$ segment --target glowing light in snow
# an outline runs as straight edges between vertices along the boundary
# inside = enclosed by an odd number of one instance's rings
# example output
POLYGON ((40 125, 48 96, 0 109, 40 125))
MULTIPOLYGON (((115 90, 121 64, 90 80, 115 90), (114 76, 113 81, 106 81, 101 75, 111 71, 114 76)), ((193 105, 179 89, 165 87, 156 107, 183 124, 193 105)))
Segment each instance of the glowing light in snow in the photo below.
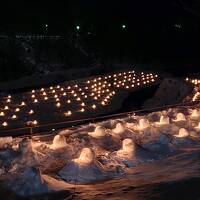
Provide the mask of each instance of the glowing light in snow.
POLYGON ((4 112, 0 112, 0 116, 5 116, 5 113, 4 112))
POLYGON ((79 111, 84 112, 85 112, 85 109, 84 108, 80 108, 82 109, 79 111))
POLYGON ((135 145, 132 139, 124 139, 122 142, 122 149, 121 149, 117 151, 117 155, 124 158, 132 159, 133 157, 133 156, 135 149, 135 145))
POLYGON ((113 133, 117 134, 121 134, 125 132, 125 128, 124 127, 121 123, 117 123, 116 126, 112 131, 113 133))
POLYGON ((18 117, 16 115, 11 115, 13 116, 10 118, 15 119, 18 117))
POLYGON ((104 137, 106 134, 105 128, 101 126, 98 126, 96 127, 94 132, 90 132, 87 134, 95 138, 104 137))
POLYGON ((30 115, 34 113, 33 109, 32 111, 31 109, 29 112, 30 115))
POLYGON ((148 73, 143 72, 138 74, 133 71, 128 71, 124 72, 117 72, 112 74, 93 77, 89 78, 78 84, 69 82, 70 85, 66 85, 64 84, 55 86, 51 86, 47 88, 43 88, 35 89, 25 93, 20 97, 13 95, 14 96, 9 95, 4 97, 1 102, 3 106, 0 110, 9 110, 8 113, 0 114, 2 121, 6 121, 14 116, 15 112, 19 112, 15 121, 8 122, 10 127, 17 125, 23 127, 27 125, 27 121, 24 121, 24 125, 21 125, 21 119, 26 119, 27 116, 33 126, 33 121, 38 119, 33 119, 32 111, 29 111, 33 108, 37 110, 39 115, 43 110, 43 106, 52 106, 51 110, 61 116, 66 116, 70 117, 72 114, 71 110, 73 110, 73 113, 75 115, 80 112, 85 113, 86 111, 93 112, 98 108, 100 109, 104 106, 109 106, 111 103, 113 98, 116 94, 119 89, 133 89, 138 87, 138 85, 150 84, 157 79, 158 76, 156 74, 148 73), (80 104, 76 105, 78 101, 80 104))
POLYGON ((68 111, 63 114, 66 116, 71 116, 72 114, 72 112, 70 111, 68 111))
POLYGON ((6 106, 5 105, 4 110, 8 110, 9 108, 10 107, 6 106))
POLYGON ((196 109, 195 109, 193 110, 192 111, 191 117, 193 118, 197 118, 200 117, 200 111, 196 109))
POLYGON ((56 105, 56 107, 60 107, 61 105, 59 101, 56 105))
POLYGON ((167 116, 161 116, 160 119, 160 121, 156 123, 159 125, 168 125, 169 123, 169 117, 167 116))
POLYGON ((200 129, 200 123, 199 121, 198 126, 194 127, 196 129, 200 129))
POLYGON ((186 121, 185 115, 182 113, 177 113, 176 120, 173 120, 178 122, 181 121, 186 121))
POLYGON ((34 120, 33 123, 33 125, 37 125, 38 124, 37 120, 34 120))
POLYGON ((188 131, 184 128, 180 128, 182 129, 179 129, 179 134, 177 135, 174 136, 176 137, 188 137, 189 135, 188 131))
POLYGON ((3 126, 5 127, 9 125, 8 124, 7 122, 3 122, 2 125, 3 126))
POLYGON ((74 159, 74 162, 78 163, 80 165, 89 165, 94 161, 95 155, 93 151, 89 148, 83 148, 81 151, 81 153, 79 157, 80 158, 74 159))
POLYGON ((92 106, 93 109, 96 109, 96 105, 94 103, 92 106))
POLYGON ((68 144, 66 144, 66 140, 65 136, 61 135, 56 135, 53 140, 53 148, 55 149, 64 147, 68 144))
POLYGON ((25 102, 21 102, 21 106, 25 106, 26 105, 25 102))
POLYGON ((20 108, 16 108, 15 111, 15 112, 19 112, 20 110, 20 108))
POLYGON ((148 128, 149 127, 149 123, 148 120, 144 119, 140 119, 139 122, 139 129, 143 130, 144 129, 148 128))

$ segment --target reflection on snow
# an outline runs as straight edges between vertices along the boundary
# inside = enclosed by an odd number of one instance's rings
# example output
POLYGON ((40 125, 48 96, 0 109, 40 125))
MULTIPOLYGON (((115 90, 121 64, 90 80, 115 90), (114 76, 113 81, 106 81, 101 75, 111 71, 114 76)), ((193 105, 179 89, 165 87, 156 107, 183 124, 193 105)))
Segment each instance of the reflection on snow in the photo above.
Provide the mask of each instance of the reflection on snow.
POLYGON ((31 138, 12 138, 10 137, 0 138, 0 169, 1 179, 5 186, 21 196, 34 194, 48 192, 49 188, 48 184, 42 178, 43 174, 47 174, 58 181, 60 178, 70 183, 83 184, 90 183, 132 175, 130 171, 136 167, 143 165, 147 166, 151 163, 158 163, 173 156, 178 155, 190 148, 200 145, 199 140, 199 134, 198 130, 200 126, 198 120, 193 117, 198 115, 198 112, 190 109, 175 108, 160 112, 156 112, 140 116, 131 116, 115 120, 113 119, 93 124, 79 126, 70 130, 64 130, 57 132, 57 135, 51 135, 35 136, 31 138), (184 121, 184 123, 176 123, 180 121, 184 121), (27 186, 22 186, 26 182, 27 186))

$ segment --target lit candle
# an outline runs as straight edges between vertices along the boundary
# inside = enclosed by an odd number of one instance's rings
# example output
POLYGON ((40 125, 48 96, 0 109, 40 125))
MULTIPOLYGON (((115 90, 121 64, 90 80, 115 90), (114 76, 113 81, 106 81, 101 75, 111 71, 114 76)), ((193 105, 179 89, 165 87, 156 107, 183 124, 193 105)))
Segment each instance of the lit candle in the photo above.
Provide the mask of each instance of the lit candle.
POLYGON ((3 126, 5 127, 9 125, 8 124, 7 122, 3 122, 2 125, 3 126))
POLYGON ((96 109, 96 105, 94 103, 92 106, 93 109, 96 109))
POLYGON ((33 109, 32 111, 31 109, 29 112, 30 115, 34 113, 33 109))
POLYGON ((24 106, 25 104, 25 102, 21 102, 21 106, 24 106))
POLYGON ((68 111, 63 114, 66 116, 71 116, 72 114, 72 112, 70 111, 68 111))
POLYGON ((10 118, 15 119, 18 117, 16 115, 11 115, 13 116, 10 118))
POLYGON ((15 111, 18 112, 21 110, 18 108, 16 108, 15 111))
POLYGON ((35 120, 31 123, 34 125, 37 125, 38 124, 37 120, 35 120))
POLYGON ((56 107, 60 107, 61 105, 59 101, 56 105, 56 107))
POLYGON ((83 108, 79 111, 84 112, 86 110, 83 108))
POLYGON ((4 112, 0 112, 0 116, 5 116, 5 113, 4 112))

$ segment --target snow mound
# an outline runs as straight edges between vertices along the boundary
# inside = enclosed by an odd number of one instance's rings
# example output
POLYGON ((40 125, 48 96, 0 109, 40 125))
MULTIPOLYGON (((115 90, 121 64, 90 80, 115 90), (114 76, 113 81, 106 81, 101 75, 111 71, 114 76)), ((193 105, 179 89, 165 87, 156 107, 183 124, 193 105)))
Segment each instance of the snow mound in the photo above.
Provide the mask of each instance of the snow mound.
POLYGON ((184 128, 180 128, 179 130, 179 134, 174 136, 177 137, 182 137, 180 138, 184 137, 188 137, 189 136, 189 132, 184 128))
POLYGON ((106 178, 106 174, 95 158, 95 153, 89 148, 83 148, 79 157, 79 158, 73 160, 66 165, 63 169, 59 171, 59 175, 65 180, 71 182, 87 183, 102 180, 106 178))
POLYGON ((144 148, 149 150, 158 154, 158 155, 167 156, 175 151, 175 147, 171 144, 172 138, 170 135, 166 134, 161 134, 157 140, 151 141, 143 145, 144 148))
POLYGON ((139 163, 145 162, 146 161, 150 161, 154 159, 155 157, 154 155, 147 150, 137 144, 131 139, 124 139, 122 143, 122 149, 118 150, 117 153, 116 153, 119 158, 122 158, 125 163, 130 167, 131 167, 139 163))
POLYGON ((0 137, 0 148, 5 148, 6 145, 10 145, 12 143, 13 139, 12 137, 0 137))
POLYGON ((191 118, 198 119, 200 116, 200 111, 196 109, 194 109, 193 111, 192 109, 191 118))
POLYGON ((186 118, 184 114, 182 113, 177 113, 176 119, 173 121, 177 122, 182 121, 186 121, 186 118))
POLYGON ((5 183, 7 187, 8 187, 16 194, 20 196, 30 196, 47 193, 48 192, 48 188, 46 183, 43 180, 40 174, 39 170, 36 169, 36 168, 30 167, 32 168, 26 168, 26 170, 21 174, 16 175, 12 175, 9 180, 5 183))
POLYGON ((88 132, 88 136, 89 135, 95 138, 100 138, 106 136, 106 132, 104 127, 100 126, 97 126, 94 131, 95 132, 88 132))
POLYGON ((143 119, 143 118, 139 120, 139 129, 142 130, 147 129, 149 127, 149 123, 147 119, 143 119))
POLYGON ((160 125, 168 125, 169 123, 169 117, 167 116, 163 116, 163 114, 160 118, 160 121, 155 124, 160 125))
POLYGON ((67 143, 66 145, 66 140, 65 136, 61 135, 56 135, 53 140, 52 150, 53 149, 57 149, 61 148, 66 147, 67 143))
POLYGON ((122 123, 117 123, 115 128, 113 129, 112 130, 113 133, 115 134, 119 134, 120 135, 124 133, 125 132, 125 128, 122 123))

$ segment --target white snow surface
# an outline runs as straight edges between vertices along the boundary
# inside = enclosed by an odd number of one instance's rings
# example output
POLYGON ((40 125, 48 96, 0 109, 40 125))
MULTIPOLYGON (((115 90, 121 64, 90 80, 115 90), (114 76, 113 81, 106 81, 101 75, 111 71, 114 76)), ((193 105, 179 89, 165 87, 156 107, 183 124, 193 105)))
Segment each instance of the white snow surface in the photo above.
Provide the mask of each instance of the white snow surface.
POLYGON ((198 120, 190 117, 193 111, 197 106, 192 107, 178 108, 172 108, 162 111, 145 114, 141 116, 130 116, 123 118, 106 120, 106 121, 78 126, 72 129, 58 131, 55 135, 49 135, 35 136, 29 139, 27 138, 0 138, 3 144, 0 150, 0 158, 1 180, 5 183, 8 181, 7 187, 18 194, 23 196, 27 196, 47 192, 53 188, 48 188, 48 183, 43 182, 41 174, 45 174, 54 179, 61 179, 68 183, 85 184, 96 183, 100 181, 112 180, 119 178, 132 176, 132 170, 141 166, 149 166, 153 163, 157 164, 184 155, 191 150, 200 151, 200 132, 198 120), (21 187, 25 182, 29 182, 31 184, 21 187), (21 186, 19 190, 18 186, 21 186))

